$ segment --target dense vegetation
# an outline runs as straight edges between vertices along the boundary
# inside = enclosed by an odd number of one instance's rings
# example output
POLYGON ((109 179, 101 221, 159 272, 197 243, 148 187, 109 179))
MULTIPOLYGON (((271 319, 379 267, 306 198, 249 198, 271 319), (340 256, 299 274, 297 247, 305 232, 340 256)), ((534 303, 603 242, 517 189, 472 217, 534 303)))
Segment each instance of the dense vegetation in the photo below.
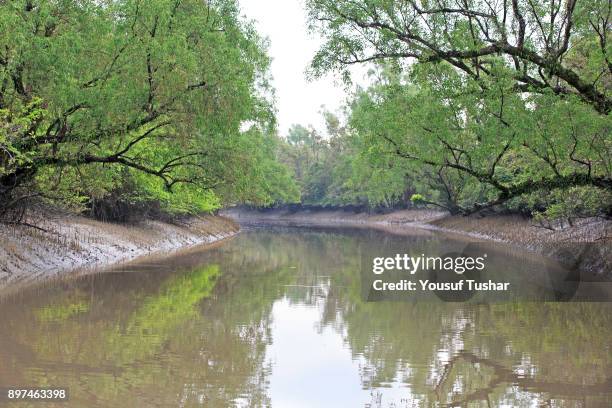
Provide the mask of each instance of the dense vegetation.
POLYGON ((172 213, 189 213, 216 209, 223 203, 242 201, 260 204, 295 200, 298 193, 287 170, 275 160, 278 139, 275 134, 274 111, 270 96, 266 45, 250 24, 240 19, 238 6, 234 0, 91 0, 77 1, 16 0, 0 2, 0 200, 0 217, 9 221, 21 218, 26 203, 40 202, 88 211, 103 218, 121 220, 130 209, 142 212, 156 209, 172 213))
POLYGON ((236 0, 140 0, 74 1, 15 0, 0 3, 0 200, 0 218, 11 221, 23 216, 24 203, 45 203, 86 211, 104 219, 124 219, 131 213, 195 213, 238 202, 264 206, 301 200, 302 204, 370 207, 438 206, 462 214, 501 208, 553 219, 612 214, 612 145, 610 112, 612 108, 612 3, 606 0, 584 2, 548 0, 471 1, 307 0, 309 25, 326 40, 313 59, 310 75, 339 74, 350 83, 349 66, 368 62, 372 65, 370 85, 351 94, 344 119, 326 111, 327 135, 296 124, 284 139, 277 137, 265 42, 240 14, 236 0))
POLYGON ((295 127, 290 131, 288 149, 300 157, 297 173, 306 202, 327 205, 357 204, 370 206, 437 205, 456 213, 468 214, 490 208, 505 208, 553 218, 612 213, 612 145, 610 112, 612 108, 612 4, 607 0, 585 2, 546 0, 475 1, 307 0, 310 23, 326 40, 312 62, 311 73, 316 76, 335 71, 350 82, 349 66, 368 62, 374 64, 370 87, 356 91, 349 105, 347 126, 329 125, 331 138, 304 137, 305 128, 295 127))

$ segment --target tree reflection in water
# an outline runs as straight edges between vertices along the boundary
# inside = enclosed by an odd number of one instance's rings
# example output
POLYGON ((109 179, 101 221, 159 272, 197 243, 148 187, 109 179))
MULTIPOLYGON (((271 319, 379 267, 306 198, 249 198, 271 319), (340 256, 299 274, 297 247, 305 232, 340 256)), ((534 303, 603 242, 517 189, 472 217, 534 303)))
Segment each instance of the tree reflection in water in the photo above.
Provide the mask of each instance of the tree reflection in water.
MULTIPOLYGON (((604 303, 505 303, 486 305, 410 302, 365 302, 361 296, 360 253, 400 245, 421 253, 446 246, 445 238, 438 235, 398 236, 367 230, 306 230, 276 229, 247 231, 228 244, 211 251, 189 253, 154 264, 42 285, 2 299, 0 310, 0 385, 56 385, 70 388, 72 406, 237 406, 260 407, 275 405, 280 362, 273 358, 283 351, 298 355, 299 338, 279 346, 285 325, 292 324, 316 340, 317 336, 339 345, 335 353, 346 353, 348 363, 337 367, 345 378, 357 378, 354 390, 348 380, 341 386, 325 376, 331 361, 313 343, 304 359, 313 374, 301 385, 319 406, 331 405, 333 397, 319 393, 335 388, 343 399, 364 406, 589 406, 610 406, 612 390, 612 354, 609 341, 612 336, 612 309, 604 303), (315 324, 290 319, 307 310, 315 324)), ((501 263, 509 266, 526 260, 508 252, 501 263)), ((281 384, 291 384, 292 378, 285 377, 281 384)))

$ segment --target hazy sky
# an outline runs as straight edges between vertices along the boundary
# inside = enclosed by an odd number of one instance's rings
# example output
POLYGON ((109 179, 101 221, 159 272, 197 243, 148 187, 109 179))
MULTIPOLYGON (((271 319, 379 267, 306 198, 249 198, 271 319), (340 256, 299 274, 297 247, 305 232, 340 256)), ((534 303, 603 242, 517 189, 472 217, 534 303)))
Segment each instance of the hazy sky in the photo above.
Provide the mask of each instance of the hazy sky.
MULTIPOLYGON (((269 52, 273 60, 271 68, 276 95, 277 114, 280 135, 285 136, 289 127, 296 122, 306 126, 310 124, 322 131, 326 128, 320 114, 322 104, 329 110, 336 111, 346 99, 345 89, 338 79, 331 76, 309 83, 305 77, 305 70, 322 40, 307 33, 305 13, 302 0, 240 0, 242 12, 248 19, 255 20, 259 32, 271 41, 269 52)), ((363 75, 354 77, 354 82, 361 82, 363 75)))

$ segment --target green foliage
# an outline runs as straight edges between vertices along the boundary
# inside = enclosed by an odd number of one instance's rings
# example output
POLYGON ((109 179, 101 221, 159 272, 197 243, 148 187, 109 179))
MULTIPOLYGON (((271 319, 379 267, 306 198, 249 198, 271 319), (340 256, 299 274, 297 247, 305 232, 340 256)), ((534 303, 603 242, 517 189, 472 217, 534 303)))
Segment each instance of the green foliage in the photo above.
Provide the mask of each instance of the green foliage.
POLYGON ((524 197, 518 202, 513 204, 516 206, 525 206, 533 210, 534 219, 542 223, 557 222, 563 223, 567 221, 571 225, 576 218, 583 218, 612 213, 612 192, 590 187, 572 187, 567 189, 558 189, 540 194, 534 194, 524 197))
POLYGON ((349 65, 369 61, 393 60, 398 66, 407 66, 414 61, 419 65, 430 65, 445 61, 464 75, 478 80, 495 82, 507 75, 519 92, 550 90, 560 95, 577 94, 600 113, 608 114, 612 106, 608 86, 611 73, 609 67, 611 50, 609 41, 610 19, 609 2, 605 0, 561 3, 551 0, 519 0, 511 2, 465 2, 458 4, 454 1, 444 0, 435 3, 387 0, 308 0, 306 4, 312 30, 320 33, 326 40, 312 60, 312 75, 321 75, 330 71, 342 72, 347 77, 349 65))
POLYGON ((33 131, 44 118, 46 113, 40 98, 35 98, 23 106, 21 105, 14 111, 6 109, 0 109, 0 174, 7 174, 22 166, 30 164, 32 159, 28 153, 19 149, 19 139, 15 136, 21 132, 28 134, 33 131))
POLYGON ((226 202, 243 201, 266 204, 279 199, 295 200, 295 189, 285 170, 276 163, 273 142, 274 117, 268 81, 268 59, 265 42, 249 23, 240 18, 238 4, 233 0, 198 1, 134 0, 59 2, 22 0, 0 3, 0 103, 0 208, 22 189, 35 192, 56 203, 67 203, 74 207, 120 194, 126 202, 157 200, 165 210, 178 213, 208 212, 226 202))
MULTIPOLYGON (((403 80, 389 76, 383 77, 370 88, 355 97, 352 107, 352 125, 365 143, 362 150, 369 153, 370 162, 382 168, 389 168, 384 160, 406 161, 407 171, 429 181, 429 185, 443 198, 441 204, 452 210, 456 208, 468 208, 475 203, 493 201, 500 191, 518 189, 535 181, 561 179, 566 176, 588 172, 587 183, 593 177, 607 178, 610 173, 609 160, 604 158, 610 150, 609 117, 600 115, 576 100, 563 100, 547 95, 535 95, 526 100, 517 96, 497 82, 498 92, 485 95, 470 88, 470 82, 460 85, 450 67, 435 66, 430 69, 416 69, 403 80)), ((605 209, 607 195, 600 195, 600 204, 593 209, 605 209)), ((431 191, 420 190, 431 202, 435 196, 431 191)), ((545 183, 540 188, 548 189, 545 183)))
POLYGON ((410 199, 411 201, 412 202, 416 204, 420 204, 424 202, 425 200, 424 196, 420 194, 413 194, 410 199))
POLYGON ((411 184, 408 169, 404 163, 388 156, 382 157, 376 154, 372 149, 368 150, 361 135, 352 128, 343 124, 337 116, 329 112, 323 112, 327 127, 328 138, 324 138, 313 129, 308 129, 300 125, 294 125, 290 130, 282 150, 281 161, 293 169, 298 183, 301 189, 301 202, 308 205, 331 206, 340 206, 353 205, 369 207, 390 207, 406 204, 407 190, 411 184))
POLYGON ((332 71, 346 75, 349 65, 371 61, 377 64, 370 87, 356 92, 350 104, 349 129, 357 155, 372 168, 369 179, 380 189, 368 187, 374 202, 384 202, 401 192, 400 185, 455 213, 471 213, 550 190, 591 189, 600 200, 599 205, 590 199, 577 205, 562 203, 570 199, 567 195, 551 201, 544 208, 528 207, 536 212, 550 210, 547 216, 556 217, 561 213, 603 213, 610 205, 608 192, 612 190, 611 87, 609 24, 609 4, 601 0, 584 4, 573 2, 549 24, 549 10, 560 7, 560 3, 545 0, 507 3, 442 2, 435 4, 378 0, 308 0, 307 5, 312 29, 319 31, 326 41, 312 61, 312 74, 316 76, 332 71))

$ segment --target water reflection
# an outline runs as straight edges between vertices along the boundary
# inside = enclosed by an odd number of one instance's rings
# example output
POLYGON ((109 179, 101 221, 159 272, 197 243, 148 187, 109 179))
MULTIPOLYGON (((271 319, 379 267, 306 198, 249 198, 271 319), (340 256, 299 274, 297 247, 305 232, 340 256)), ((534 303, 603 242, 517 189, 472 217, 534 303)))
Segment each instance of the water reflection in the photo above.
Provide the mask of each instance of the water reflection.
MULTIPOLYGON (((368 230, 313 230, 279 229, 246 231, 230 243, 212 251, 194 252, 153 264, 141 264, 126 270, 46 284, 3 298, 0 304, 0 385, 67 386, 71 391, 69 406, 128 407, 148 406, 265 407, 351 407, 492 406, 608 407, 612 405, 612 308, 606 303, 500 303, 492 305, 363 301, 359 270, 362 252, 409 244, 418 251, 446 248, 453 243, 434 233, 400 237, 368 230)), ((529 258, 509 251, 499 262, 508 266, 529 263, 529 258)))

